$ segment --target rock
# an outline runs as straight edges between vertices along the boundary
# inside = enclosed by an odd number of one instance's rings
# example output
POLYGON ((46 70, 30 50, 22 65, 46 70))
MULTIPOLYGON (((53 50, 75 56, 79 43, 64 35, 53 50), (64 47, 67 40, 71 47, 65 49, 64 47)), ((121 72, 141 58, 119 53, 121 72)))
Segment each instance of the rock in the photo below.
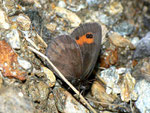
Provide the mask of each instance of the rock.
POLYGON ((134 46, 135 48, 137 46, 139 41, 139 37, 134 37, 131 41, 131 42, 134 46))
POLYGON ((1 88, 0 91, 0 112, 3 113, 33 113, 34 111, 34 107, 30 100, 24 96, 24 94, 17 88, 9 87, 5 87, 7 88, 1 88))
POLYGON ((10 32, 9 30, 7 34, 6 35, 6 39, 8 43, 9 41, 9 43, 13 49, 20 49, 21 47, 20 39, 19 34, 17 29, 12 29, 10 32))
POLYGON ((52 87, 54 86, 56 82, 56 78, 52 71, 47 68, 42 66, 42 71, 46 74, 47 78, 49 81, 49 86, 52 87))
POLYGON ((144 61, 141 63, 143 63, 141 67, 140 68, 141 73, 147 75, 148 78, 150 78, 150 62, 148 61, 144 61))
POLYGON ((60 112, 69 113, 89 113, 89 111, 81 104, 74 98, 73 97, 71 94, 62 88, 55 88, 53 91, 55 100, 57 107, 60 112))
POLYGON ((65 19, 69 21, 70 21, 72 27, 76 27, 80 25, 81 21, 81 19, 74 13, 64 8, 60 7, 55 7, 55 10, 56 14, 65 19))
POLYGON ((145 37, 144 37, 138 42, 135 52, 134 51, 133 59, 139 59, 150 56, 150 32, 148 32, 145 37))
MULTIPOLYGON (((37 33, 40 34, 41 32, 41 27, 42 27, 41 23, 43 22, 42 18, 37 10, 33 10, 29 9, 28 11, 27 9, 24 13, 29 17, 31 21, 32 27, 34 27, 37 33)), ((42 34, 44 35, 43 32, 42 34)))
POLYGON ((34 7, 39 8, 41 8, 42 7, 39 1, 40 0, 34 0, 34 7))
POLYGON ((35 101, 42 103, 43 103, 43 107, 45 103, 46 105, 46 100, 48 97, 49 93, 49 89, 48 85, 41 81, 39 81, 39 83, 34 82, 34 84, 32 81, 29 87, 28 88, 29 95, 30 95, 32 100, 35 101))
POLYGON ((115 71, 120 75, 121 74, 125 74, 127 70, 127 68, 120 67, 122 68, 119 68, 115 71))
POLYGON ((106 26, 101 24, 101 28, 103 29, 102 32, 102 42, 100 43, 104 44, 108 39, 106 37, 107 32, 108 34, 108 30, 106 26))
POLYGON ((54 32, 56 30, 57 24, 55 23, 48 23, 50 24, 46 24, 46 28, 51 31, 54 32))
POLYGON ((146 15, 143 17, 143 23, 146 28, 148 28, 149 31, 150 29, 150 23, 149 25, 150 21, 150 17, 146 15))
POLYGON ((22 6, 23 4, 23 6, 28 4, 29 5, 33 5, 35 0, 22 0, 20 1, 19 1, 22 6))
POLYGON ((86 2, 87 2, 89 6, 97 5, 104 1, 105 0, 86 0, 86 2))
POLYGON ((115 65, 117 63, 118 59, 118 53, 117 49, 113 50, 114 49, 106 49, 104 53, 106 53, 102 55, 100 59, 100 66, 106 68, 110 67, 111 65, 115 65))
POLYGON ((1 9, 0 10, 0 28, 7 29, 11 28, 10 27, 9 23, 8 22, 8 18, 5 12, 1 9))
POLYGON ((136 83, 134 78, 131 76, 131 72, 129 71, 132 71, 128 68, 122 68, 116 69, 115 67, 111 67, 102 71, 101 72, 100 77, 99 75, 99 79, 103 81, 103 83, 105 83, 107 87, 106 86, 106 90, 107 94, 113 93, 114 94, 120 94, 121 96, 122 101, 129 102, 131 100, 134 88, 135 84, 136 83))
POLYGON ((110 41, 116 46, 121 47, 127 48, 125 47, 130 47, 131 49, 135 49, 135 48, 131 42, 131 41, 127 39, 122 37, 122 36, 115 32, 115 33, 110 34, 109 37, 110 41))
POLYGON ((114 17, 106 15, 106 14, 101 13, 98 17, 100 21, 104 24, 108 26, 115 24, 119 19, 119 18, 114 17))
POLYGON ((116 68, 115 67, 111 67, 109 68, 104 70, 100 72, 100 76, 98 78, 104 82, 102 83, 105 83, 107 87, 106 86, 106 90, 107 94, 114 93, 116 93, 117 94, 121 92, 120 86, 117 84, 119 81, 119 74, 116 72, 116 68))
POLYGON ((54 98, 54 95, 51 93, 50 92, 47 104, 47 109, 48 113, 59 113, 56 106, 54 98))
POLYGON ((145 59, 138 60, 138 63, 134 69, 132 73, 133 75, 136 79, 137 80, 142 80, 143 79, 149 82, 150 82, 150 58, 149 57, 147 58, 143 58, 145 59))
POLYGON ((123 82, 121 86, 121 97, 122 101, 127 102, 129 102, 131 99, 131 95, 133 92, 135 84, 136 83, 134 78, 133 78, 129 72, 127 72, 124 76, 123 82))
MULTIPOLYGON (((74 7, 73 5, 69 7, 66 8, 73 12, 77 12, 76 13, 86 8, 87 6, 87 4, 83 3, 79 4, 76 4, 74 7)), ((83 0, 83 2, 84 2, 84 1, 83 0)))
POLYGON ((140 80, 142 81, 138 81, 135 86, 135 91, 138 95, 138 98, 136 102, 135 103, 136 107, 139 109, 141 113, 149 113, 150 111, 150 83, 145 81, 146 80, 140 80))
POLYGON ((107 94, 105 89, 104 86, 97 81, 93 81, 95 82, 92 84, 91 93, 92 91, 92 96, 102 103, 101 105, 104 107, 105 107, 109 104, 107 103, 112 104, 110 103, 114 102, 115 98, 116 97, 110 94, 107 94), (106 103, 108 104, 105 104, 106 103))
POLYGON ((58 7, 62 7, 62 8, 66 7, 66 3, 62 0, 60 0, 58 3, 58 7))
POLYGON ((107 6, 105 10, 111 15, 121 14, 123 11, 123 7, 121 3, 116 1, 111 2, 108 6, 107 6))
POLYGON ((119 33, 120 35, 125 36, 123 35, 128 35, 132 34, 132 33, 134 29, 133 25, 132 25, 125 21, 122 22, 113 27, 113 29, 114 31, 119 33))
POLYGON ((30 62, 20 57, 17 58, 19 59, 17 59, 19 64, 23 69, 27 70, 31 70, 32 66, 30 62))
POLYGON ((20 80, 25 80, 25 76, 23 76, 27 73, 25 72, 24 71, 19 68, 21 68, 17 60, 18 56, 19 55, 15 53, 8 43, 7 43, 3 40, 1 41, 0 42, 0 57, 1 55, 0 60, 0 67, 2 75, 8 77, 12 78, 16 78, 20 80))
POLYGON ((17 13, 17 5, 15 0, 4 0, 6 1, 2 1, 2 5, 8 15, 14 15, 15 13, 16 11, 17 13))
POLYGON ((26 31, 30 29, 31 23, 30 18, 27 16, 23 14, 19 14, 19 16, 17 16, 16 21, 18 25, 18 26, 21 30, 26 31))
POLYGON ((43 81, 47 79, 41 80, 42 77, 40 78, 30 75, 32 76, 28 76, 28 79, 25 84, 22 85, 22 89, 26 96, 27 95, 34 103, 34 107, 36 108, 36 112, 34 113, 42 113, 40 112, 44 113, 46 112, 50 113, 46 110, 48 110, 47 106, 48 104, 49 95, 52 91, 48 84, 44 82, 46 82, 47 81, 43 81))

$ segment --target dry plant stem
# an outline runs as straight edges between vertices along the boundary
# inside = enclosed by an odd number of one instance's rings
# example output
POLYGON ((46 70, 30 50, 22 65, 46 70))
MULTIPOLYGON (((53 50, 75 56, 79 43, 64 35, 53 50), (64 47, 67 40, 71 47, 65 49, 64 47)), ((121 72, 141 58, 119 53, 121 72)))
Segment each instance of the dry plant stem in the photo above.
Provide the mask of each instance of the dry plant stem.
POLYGON ((32 40, 27 37, 24 38, 33 46, 38 50, 40 50, 40 48, 36 46, 36 45, 32 40))
POLYGON ((29 49, 35 53, 39 55, 48 61, 48 62, 57 73, 61 78, 63 81, 64 79, 64 83, 65 81, 71 89, 77 94, 82 101, 83 102, 85 102, 82 104, 86 105, 87 105, 87 106, 93 113, 97 113, 86 100, 74 86, 66 79, 63 75, 53 64, 48 58, 47 56, 46 58, 46 56, 35 49, 29 46, 28 47, 29 49))
POLYGON ((45 42, 41 37, 41 35, 40 37, 37 33, 37 38, 43 43, 46 48, 48 47, 46 46, 48 46, 45 42))

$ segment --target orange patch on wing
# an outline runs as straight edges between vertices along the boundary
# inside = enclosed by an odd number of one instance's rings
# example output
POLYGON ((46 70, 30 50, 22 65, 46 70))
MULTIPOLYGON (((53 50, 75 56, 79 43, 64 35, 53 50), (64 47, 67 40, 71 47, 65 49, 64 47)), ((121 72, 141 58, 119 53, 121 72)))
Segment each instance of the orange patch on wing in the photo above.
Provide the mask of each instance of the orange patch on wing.
POLYGON ((87 38, 86 35, 89 34, 93 34, 89 32, 89 33, 86 34, 80 37, 79 37, 78 41, 76 38, 76 43, 80 45, 83 45, 85 43, 90 44, 94 42, 94 38, 87 38))

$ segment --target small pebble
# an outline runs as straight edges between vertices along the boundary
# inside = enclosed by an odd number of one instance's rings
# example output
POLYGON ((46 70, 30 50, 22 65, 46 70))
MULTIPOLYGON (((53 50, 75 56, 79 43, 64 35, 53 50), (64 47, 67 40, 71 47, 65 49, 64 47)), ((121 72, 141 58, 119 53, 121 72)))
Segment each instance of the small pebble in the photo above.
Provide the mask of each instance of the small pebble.
POLYGON ((65 4, 64 0, 62 2, 62 0, 58 2, 58 7, 62 7, 62 8, 66 7, 66 2, 65 4))
MULTIPOLYGON (((30 99, 31 97, 32 101, 36 101, 42 103, 43 103, 42 107, 43 106, 46 106, 44 105, 45 103, 46 105, 46 101, 49 96, 50 90, 49 91, 49 86, 45 83, 43 82, 45 81, 37 81, 39 82, 34 81, 34 83, 32 80, 32 82, 27 85, 29 85, 28 88, 28 92, 30 96, 30 99)), ((25 87, 27 87, 26 85, 25 87)))
POLYGON ((122 37, 122 36, 115 32, 109 35, 110 42, 111 41, 115 46, 122 47, 126 48, 127 46, 131 48, 131 49, 135 49, 135 48, 131 42, 131 41, 126 38, 122 37))
POLYGON ((28 70, 32 68, 32 66, 30 62, 26 60, 22 59, 24 58, 18 57, 18 62, 22 68, 25 68, 23 69, 28 70))
POLYGON ((122 22, 113 27, 113 29, 114 31, 119 33, 120 35, 125 36, 123 35, 128 35, 132 34, 132 33, 134 29, 133 25, 132 25, 125 21, 122 22))
POLYGON ((107 16, 107 15, 102 13, 102 15, 101 13, 99 17, 98 17, 100 21, 104 24, 108 26, 115 24, 118 20, 120 18, 114 18, 111 16, 107 16))
POLYGON ((57 26, 57 24, 55 23, 50 23, 46 25, 46 28, 51 31, 54 32, 56 30, 57 26))
POLYGON ((46 75, 49 81, 49 86, 52 87, 55 85, 56 79, 56 78, 52 71, 45 67, 42 67, 42 70, 46 75))
POLYGON ((115 67, 111 67, 107 69, 106 69, 102 71, 101 70, 100 77, 100 78, 107 86, 106 90, 107 94, 110 94, 111 92, 116 93, 116 94, 121 92, 120 86, 117 85, 119 84, 117 84, 119 80, 119 75, 116 71, 116 68, 115 67))
POLYGON ((87 2, 89 6, 97 5, 101 3, 102 2, 104 2, 104 0, 86 0, 86 2, 87 2))
POLYGON ((139 37, 134 37, 131 41, 132 44, 136 47, 139 41, 139 37))
POLYGON ((113 2, 112 1, 106 9, 108 13, 109 11, 109 14, 113 15, 120 14, 123 12, 123 7, 121 3, 116 1, 113 2))
POLYGON ((7 32, 6 39, 9 43, 13 49, 20 49, 21 45, 19 34, 17 29, 12 29, 8 34, 7 32))
POLYGON ((139 59, 150 56, 150 32, 148 32, 145 37, 144 37, 139 41, 138 41, 136 49, 133 56, 133 59, 139 59))
POLYGON ((19 26, 21 30, 26 31, 30 29, 31 23, 30 18, 27 16, 23 14, 19 14, 19 17, 18 15, 16 21, 18 25, 18 28, 19 26))
POLYGON ((118 74, 124 74, 125 73, 127 69, 125 68, 119 68, 116 70, 118 74))
POLYGON ((126 72, 124 76, 123 83, 121 85, 121 97, 122 101, 127 102, 129 102, 131 99, 131 95, 134 89, 135 83, 136 83, 135 78, 134 79, 128 71, 127 74, 126 72))
POLYGON ((0 28, 7 29, 11 28, 10 27, 9 23, 8 22, 8 18, 5 12, 1 9, 0 10, 0 28))
POLYGON ((56 104, 59 111, 65 113, 89 113, 89 111, 81 104, 68 92, 62 88, 55 88, 53 91, 56 104))
POLYGON ((56 14, 65 19, 71 22, 71 26, 74 27, 76 27, 80 25, 81 21, 81 19, 74 13, 64 8, 60 7, 55 7, 55 10, 56 14))
MULTIPOLYGON (((115 99, 115 97, 114 96, 110 94, 110 95, 106 93, 106 91, 103 85, 98 82, 99 81, 94 81, 92 85, 91 92, 93 97, 100 101, 102 103, 110 103, 111 104, 115 99)), ((105 104, 100 104, 105 107, 106 106, 108 105, 105 104)))

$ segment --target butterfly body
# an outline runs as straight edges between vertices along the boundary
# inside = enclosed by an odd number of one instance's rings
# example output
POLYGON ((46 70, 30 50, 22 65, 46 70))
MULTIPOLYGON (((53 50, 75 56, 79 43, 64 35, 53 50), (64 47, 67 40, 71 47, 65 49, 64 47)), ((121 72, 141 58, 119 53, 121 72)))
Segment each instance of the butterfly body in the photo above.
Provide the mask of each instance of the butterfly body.
POLYGON ((47 56, 51 61, 66 78, 74 84, 76 84, 89 76, 93 70, 97 60, 101 46, 101 26, 97 23, 87 23, 82 25, 81 25, 72 32, 71 35, 62 35, 55 38, 50 42, 47 49, 46 50, 46 54, 47 56))

